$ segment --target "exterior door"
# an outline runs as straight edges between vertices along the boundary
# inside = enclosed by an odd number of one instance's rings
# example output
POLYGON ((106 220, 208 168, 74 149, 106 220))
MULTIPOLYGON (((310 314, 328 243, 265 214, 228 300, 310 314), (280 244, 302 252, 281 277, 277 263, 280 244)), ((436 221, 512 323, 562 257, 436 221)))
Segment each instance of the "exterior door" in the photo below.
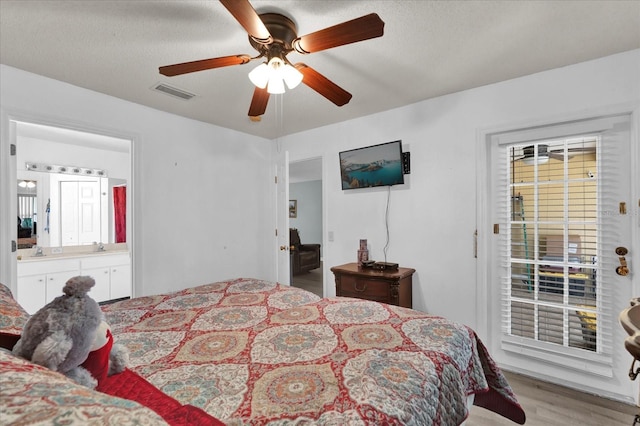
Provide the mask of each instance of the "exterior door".
POLYGON ((491 222, 490 227, 487 290, 488 329, 491 337, 491 350, 498 363, 508 368, 599 394, 634 401, 638 391, 627 375, 632 359, 623 346, 625 334, 617 320, 619 312, 626 308, 633 293, 632 274, 623 277, 615 272, 620 261, 615 249, 625 247, 631 255, 640 248, 633 242, 634 224, 632 189, 630 115, 619 115, 498 133, 488 136, 488 144, 491 222))

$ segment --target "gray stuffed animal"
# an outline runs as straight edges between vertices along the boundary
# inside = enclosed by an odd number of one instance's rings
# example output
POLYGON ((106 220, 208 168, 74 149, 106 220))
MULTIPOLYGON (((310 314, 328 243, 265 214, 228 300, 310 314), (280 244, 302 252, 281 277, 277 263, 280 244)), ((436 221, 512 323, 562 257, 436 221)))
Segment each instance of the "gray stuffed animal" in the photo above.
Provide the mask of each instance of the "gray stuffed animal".
MULTIPOLYGON (((102 336, 98 336, 99 326, 107 327, 103 320, 103 315, 98 304, 86 294, 95 284, 94 279, 88 276, 78 276, 68 280, 63 289, 64 295, 58 297, 31 316, 24 328, 20 339, 13 348, 14 354, 63 374, 81 384, 94 389, 98 383, 88 370, 81 366, 87 359, 95 344, 102 336)), ((110 369, 109 374, 122 371, 128 362, 128 352, 123 345, 114 345, 110 354, 110 361, 116 367, 110 369)))

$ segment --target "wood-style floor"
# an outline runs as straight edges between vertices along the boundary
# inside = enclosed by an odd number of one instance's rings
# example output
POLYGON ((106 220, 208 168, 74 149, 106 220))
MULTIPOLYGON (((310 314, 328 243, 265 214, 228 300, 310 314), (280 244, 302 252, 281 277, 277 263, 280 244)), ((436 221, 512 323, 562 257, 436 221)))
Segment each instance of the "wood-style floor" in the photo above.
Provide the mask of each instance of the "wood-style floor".
POLYGON ((293 276, 292 286, 306 290, 311 292, 319 296, 319 297, 323 297, 323 274, 322 261, 320 268, 315 269, 308 272, 293 276))
MULTIPOLYGON (((576 391, 572 389, 544 382, 521 375, 504 371, 504 373, 526 414, 527 418, 526 425, 531 426, 630 426, 634 425, 635 414, 640 414, 640 409, 634 406, 576 391)), ((509 420, 485 409, 474 406, 464 426, 511 426, 516 424, 509 420)), ((312 292, 322 297, 322 267, 303 274, 294 276, 292 285, 312 292)))
MULTIPOLYGON (((637 407, 552 384, 517 374, 504 371, 506 377, 525 412, 527 417, 526 426, 633 426, 634 418, 640 411, 637 407)), ((485 409, 474 406, 464 426, 489 426, 516 425, 511 421, 485 409)))

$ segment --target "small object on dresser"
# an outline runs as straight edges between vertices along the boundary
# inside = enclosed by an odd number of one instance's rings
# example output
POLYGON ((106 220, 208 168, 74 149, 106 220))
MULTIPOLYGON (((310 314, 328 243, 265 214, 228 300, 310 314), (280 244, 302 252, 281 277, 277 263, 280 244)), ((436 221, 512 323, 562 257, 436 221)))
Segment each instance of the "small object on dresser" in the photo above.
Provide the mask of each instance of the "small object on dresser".
POLYGON ((376 262, 373 260, 367 260, 362 262, 362 267, 365 268, 372 268, 373 266, 376 262))
POLYGON ((367 240, 365 239, 360 239, 359 248, 357 255, 358 262, 357 263, 359 267, 363 267, 363 262, 368 261, 368 256, 369 254, 367 246, 367 240))
POLYGON ((372 266, 373 269, 378 270, 385 270, 392 271, 397 270, 399 266, 398 263, 382 262, 375 262, 372 266))

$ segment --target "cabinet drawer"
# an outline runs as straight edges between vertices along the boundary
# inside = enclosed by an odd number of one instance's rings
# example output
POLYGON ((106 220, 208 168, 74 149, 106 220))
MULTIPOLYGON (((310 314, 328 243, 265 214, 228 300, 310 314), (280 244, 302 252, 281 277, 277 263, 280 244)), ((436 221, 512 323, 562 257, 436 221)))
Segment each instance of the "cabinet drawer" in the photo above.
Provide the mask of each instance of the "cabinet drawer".
POLYGON ((388 303, 390 298, 389 291, 389 283, 385 281, 372 280, 370 279, 346 275, 342 275, 340 279, 341 285, 341 292, 340 296, 347 297, 352 297, 388 303))
POLYGON ((43 260, 23 262, 18 262, 17 267, 17 277, 43 274, 70 271, 78 271, 80 268, 78 259, 57 259, 47 260, 43 260))
POLYGON ((126 265, 130 263, 130 259, 128 254, 99 254, 99 255, 88 257, 81 259, 81 270, 89 269, 107 267, 115 265, 126 265))

